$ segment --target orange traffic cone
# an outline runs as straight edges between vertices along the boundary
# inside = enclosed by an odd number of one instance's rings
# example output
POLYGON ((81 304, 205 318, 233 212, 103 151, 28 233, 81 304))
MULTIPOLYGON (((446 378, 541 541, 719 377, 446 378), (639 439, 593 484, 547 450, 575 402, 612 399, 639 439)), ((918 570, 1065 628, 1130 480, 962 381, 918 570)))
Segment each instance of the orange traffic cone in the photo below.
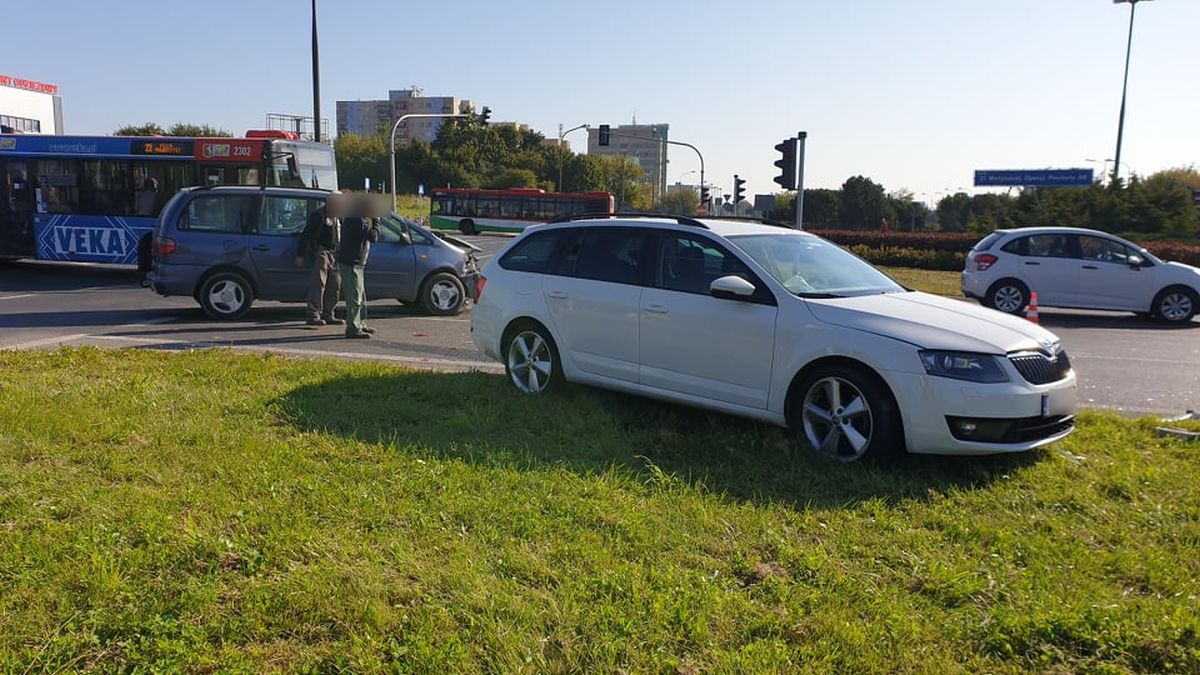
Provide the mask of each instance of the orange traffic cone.
POLYGON ((1039 324, 1038 307, 1038 297, 1037 292, 1031 292, 1030 298, 1026 312, 1026 319, 1035 324, 1039 324))

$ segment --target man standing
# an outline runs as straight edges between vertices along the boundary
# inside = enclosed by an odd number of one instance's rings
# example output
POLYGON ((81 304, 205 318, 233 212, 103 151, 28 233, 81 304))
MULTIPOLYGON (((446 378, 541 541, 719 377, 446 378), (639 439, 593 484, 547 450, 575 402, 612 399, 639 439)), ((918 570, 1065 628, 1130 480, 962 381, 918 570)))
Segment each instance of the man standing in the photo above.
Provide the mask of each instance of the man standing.
MULTIPOLYGON (((342 320, 335 317, 334 312, 339 296, 340 286, 336 258, 340 237, 340 222, 336 216, 340 195, 332 194, 326 204, 312 213, 300 238, 300 252, 303 259, 311 262, 312 268, 307 305, 307 324, 315 326, 343 324, 342 320)), ((303 260, 298 260, 298 264, 303 264, 303 260)))
POLYGON ((368 204, 361 204, 353 210, 360 215, 342 218, 342 234, 337 259, 341 276, 343 293, 346 304, 346 338, 368 339, 375 330, 366 325, 366 302, 364 273, 371 243, 379 240, 379 222, 371 216, 371 210, 368 204))

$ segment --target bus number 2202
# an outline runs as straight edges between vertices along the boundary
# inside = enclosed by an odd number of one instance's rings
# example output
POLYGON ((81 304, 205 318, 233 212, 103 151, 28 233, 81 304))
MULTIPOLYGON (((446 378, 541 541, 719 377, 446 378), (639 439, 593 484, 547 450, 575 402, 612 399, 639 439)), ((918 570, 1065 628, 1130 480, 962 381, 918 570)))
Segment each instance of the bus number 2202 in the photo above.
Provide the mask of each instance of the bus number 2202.
POLYGON ((252 148, 249 146, 239 146, 235 145, 232 149, 233 152, 233 156, 240 157, 246 157, 248 158, 252 156, 252 148))

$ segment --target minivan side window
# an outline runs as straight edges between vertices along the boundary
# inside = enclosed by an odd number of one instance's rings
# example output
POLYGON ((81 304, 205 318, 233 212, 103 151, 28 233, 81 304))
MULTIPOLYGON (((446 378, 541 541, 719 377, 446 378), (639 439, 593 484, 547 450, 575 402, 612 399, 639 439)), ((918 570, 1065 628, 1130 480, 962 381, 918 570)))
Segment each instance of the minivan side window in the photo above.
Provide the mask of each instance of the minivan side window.
POLYGON ((228 233, 243 233, 248 231, 250 226, 254 223, 258 198, 254 196, 209 195, 197 197, 190 202, 181 217, 178 226, 180 230, 228 233))
POLYGON ((295 197, 267 196, 263 199, 262 216, 258 224, 258 234, 273 236, 294 236, 300 234, 306 227, 309 217, 323 205, 322 200, 295 197))
POLYGON ((597 227, 588 229, 565 246, 555 267, 554 274, 621 284, 640 284, 643 279, 644 266, 650 262, 645 250, 648 238, 647 230, 639 228, 613 227, 597 227))
POLYGON ((560 238, 561 230, 554 230, 533 234, 523 239, 501 257, 499 261, 500 266, 510 271, 543 273, 547 271, 547 267, 553 255, 560 238))

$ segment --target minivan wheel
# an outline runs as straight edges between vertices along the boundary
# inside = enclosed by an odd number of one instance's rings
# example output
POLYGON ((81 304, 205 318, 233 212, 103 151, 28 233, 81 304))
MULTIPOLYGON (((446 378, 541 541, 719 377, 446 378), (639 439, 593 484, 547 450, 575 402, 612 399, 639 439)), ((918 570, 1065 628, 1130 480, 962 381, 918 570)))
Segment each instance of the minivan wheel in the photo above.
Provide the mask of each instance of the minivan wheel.
POLYGON ((793 408, 789 421, 819 455, 844 463, 862 460, 887 461, 899 456, 903 448, 899 412, 893 399, 883 383, 874 375, 862 369, 844 365, 831 365, 817 368, 800 382, 792 403, 793 408))
POLYGON ((987 306, 1002 312, 1013 314, 1019 314, 1025 308, 1029 301, 1029 292, 1023 283, 1012 279, 1003 279, 992 285, 985 297, 985 302, 987 306))
POLYGON ((519 391, 528 394, 538 394, 543 393, 557 386, 562 380, 561 365, 554 342, 542 327, 530 324, 522 326, 511 332, 505 346, 506 360, 506 373, 513 384, 519 391))
POLYGON ((473 235, 477 234, 477 229, 473 219, 462 219, 459 224, 460 233, 467 235, 473 235))
POLYGON ((1189 289, 1181 287, 1173 287, 1162 290, 1155 298, 1152 307, 1155 316, 1168 323, 1184 323, 1190 321, 1195 314, 1200 301, 1195 293, 1189 289))
POLYGON ((465 289, 460 279, 454 274, 447 272, 441 272, 431 275, 423 282, 420 293, 421 304, 427 313, 438 316, 450 316, 458 314, 462 308, 465 295, 465 289))
POLYGON ((242 317, 250 308, 253 301, 253 291, 247 279, 240 274, 233 272, 219 272, 207 278, 201 287, 198 298, 202 308, 207 315, 217 320, 233 320, 242 317))

